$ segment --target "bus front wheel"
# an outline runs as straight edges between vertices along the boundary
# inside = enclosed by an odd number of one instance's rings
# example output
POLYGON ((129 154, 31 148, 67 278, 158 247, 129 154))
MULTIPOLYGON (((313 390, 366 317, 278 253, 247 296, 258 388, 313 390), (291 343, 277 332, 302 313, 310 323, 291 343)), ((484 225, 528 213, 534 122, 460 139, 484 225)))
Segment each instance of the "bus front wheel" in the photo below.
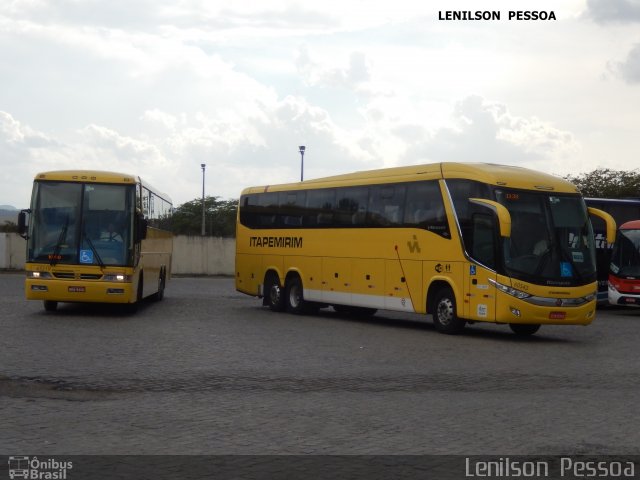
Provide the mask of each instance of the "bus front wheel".
POLYGON ((434 308, 432 314, 435 327, 439 332, 450 334, 458 334, 464 329, 466 322, 458 317, 456 311, 456 303, 453 291, 449 288, 442 288, 437 294, 434 303, 434 308))
POLYGON ((540 326, 539 324, 509 324, 510 328, 516 335, 521 336, 530 336, 534 334, 539 330, 540 326))
POLYGON ((283 291, 278 278, 276 274, 272 273, 267 276, 265 283, 265 304, 273 311, 279 312, 284 310, 285 306, 283 291))

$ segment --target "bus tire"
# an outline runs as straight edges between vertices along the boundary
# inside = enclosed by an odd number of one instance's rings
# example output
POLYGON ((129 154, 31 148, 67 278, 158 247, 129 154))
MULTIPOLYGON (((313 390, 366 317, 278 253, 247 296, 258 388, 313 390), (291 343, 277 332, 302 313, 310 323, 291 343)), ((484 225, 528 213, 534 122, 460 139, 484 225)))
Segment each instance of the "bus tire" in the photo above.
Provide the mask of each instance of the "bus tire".
POLYGON ((45 311, 50 312, 54 312, 56 311, 58 306, 58 301, 44 300, 44 307, 45 311))
POLYGON ((269 272, 265 280, 265 300, 264 304, 268 306, 272 311, 279 312, 283 311, 285 308, 284 290, 280 284, 278 276, 273 272, 269 272))
POLYGON ((302 314, 308 312, 307 303, 304 299, 303 288, 302 282, 298 276, 293 276, 287 281, 286 285, 285 294, 286 308, 288 312, 296 314, 302 314))
POLYGON ((533 335, 540 329, 541 325, 539 324, 514 324, 512 323, 508 325, 516 335, 524 337, 533 335))
POLYGON ((456 311, 456 303, 455 296, 451 288, 447 287, 439 290, 436 295, 434 303, 433 316, 434 327, 440 332, 447 334, 458 334, 465 328, 466 321, 458 317, 456 311))

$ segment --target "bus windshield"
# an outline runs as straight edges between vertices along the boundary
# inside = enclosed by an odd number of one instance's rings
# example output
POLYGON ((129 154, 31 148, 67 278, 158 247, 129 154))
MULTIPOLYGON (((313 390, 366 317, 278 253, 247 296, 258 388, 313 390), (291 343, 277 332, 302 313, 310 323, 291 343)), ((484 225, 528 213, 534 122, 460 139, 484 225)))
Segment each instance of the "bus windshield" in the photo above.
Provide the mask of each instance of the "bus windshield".
POLYGON ((640 230, 634 229, 628 230, 619 230, 618 234, 611 257, 611 263, 610 268, 612 273, 619 277, 623 277, 628 278, 633 277, 634 279, 640 277, 640 230))
POLYGON ((511 237, 506 239, 502 250, 503 264, 507 275, 535 283, 564 286, 584 284, 595 281, 595 251, 592 229, 584 202, 579 196, 553 194, 502 189, 495 189, 496 200, 507 208, 511 216, 511 237))
POLYGON ((40 181, 35 183, 32 207, 32 218, 28 243, 28 261, 55 264, 113 265, 118 266, 131 265, 133 260, 133 216, 135 196, 134 187, 129 185, 109 185, 105 184, 40 181))

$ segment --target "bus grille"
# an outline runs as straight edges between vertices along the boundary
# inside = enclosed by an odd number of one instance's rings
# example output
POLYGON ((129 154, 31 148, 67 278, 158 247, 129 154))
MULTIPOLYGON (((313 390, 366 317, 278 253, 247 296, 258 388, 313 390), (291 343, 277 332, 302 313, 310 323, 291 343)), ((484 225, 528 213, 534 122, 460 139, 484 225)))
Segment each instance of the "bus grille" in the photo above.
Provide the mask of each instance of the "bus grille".
POLYGON ((62 272, 58 271, 60 272, 53 272, 53 276, 57 278, 68 279, 74 279, 75 277, 74 273, 72 272, 62 272))
POLYGON ((65 279, 70 279, 93 280, 99 280, 102 278, 102 274, 88 274, 84 273, 79 275, 72 272, 64 272, 58 271, 60 272, 53 272, 53 276, 56 278, 65 279))

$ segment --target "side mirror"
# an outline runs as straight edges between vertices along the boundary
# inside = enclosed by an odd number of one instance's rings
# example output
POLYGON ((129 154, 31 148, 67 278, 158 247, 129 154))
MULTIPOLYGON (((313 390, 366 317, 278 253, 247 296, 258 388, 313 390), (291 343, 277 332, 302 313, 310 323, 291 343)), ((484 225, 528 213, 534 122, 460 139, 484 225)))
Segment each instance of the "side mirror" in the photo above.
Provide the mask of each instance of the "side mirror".
POLYGON ((491 200, 475 198, 469 198, 470 202, 487 208, 493 211, 496 215, 498 219, 500 236, 506 238, 511 238, 511 217, 509 212, 506 207, 497 202, 491 200))
POLYGON ((592 215, 596 216, 600 218, 605 222, 606 226, 606 236, 608 244, 612 244, 615 242, 616 230, 617 226, 615 221, 613 217, 605 211, 591 207, 588 207, 588 213, 592 215))
POLYGON ((21 237, 26 239, 27 238, 26 231, 27 233, 27 228, 26 217, 27 213, 30 213, 30 210, 22 210, 19 212, 18 219, 18 233, 21 237))
POLYGON ((141 241, 142 240, 146 239, 147 236, 148 222, 143 216, 144 215, 140 214, 138 215, 137 228, 137 240, 141 241))

